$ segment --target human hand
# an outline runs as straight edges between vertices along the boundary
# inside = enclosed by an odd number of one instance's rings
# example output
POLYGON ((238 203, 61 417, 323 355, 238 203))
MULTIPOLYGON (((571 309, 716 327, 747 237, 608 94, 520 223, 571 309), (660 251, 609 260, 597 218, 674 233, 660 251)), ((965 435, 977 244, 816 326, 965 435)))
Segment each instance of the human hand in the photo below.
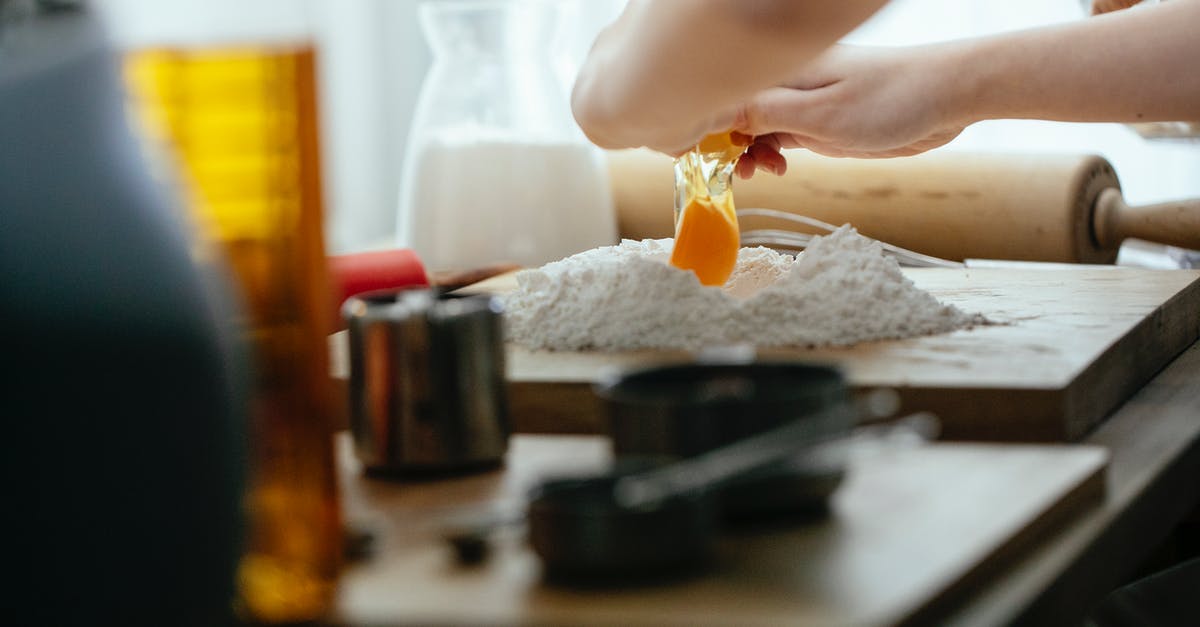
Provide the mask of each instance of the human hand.
POLYGON ((576 81, 571 100, 572 111, 577 123, 588 139, 598 146, 608 149, 647 148, 675 157, 682 155, 708 135, 729 130, 737 114, 736 108, 732 107, 697 119, 682 115, 674 115, 669 111, 656 111, 656 101, 646 101, 635 111, 628 111, 618 108, 619 113, 614 113, 605 105, 603 79, 596 67, 585 66, 576 81))
POLYGON ((617 149, 643 146, 677 156, 708 135, 729 129, 740 103, 762 88, 778 84, 800 64, 814 58, 885 4, 887 0, 842 0, 838 2, 798 2, 794 0, 757 0, 748 3, 725 0, 629 0, 618 18, 599 33, 580 68, 571 97, 572 111, 579 126, 591 141, 602 148, 617 149))
POLYGON ((733 128, 756 137, 736 168, 739 176, 749 179, 757 169, 780 174, 786 169, 781 148, 805 148, 821 154, 837 157, 880 158, 914 155, 944 145, 956 137, 970 121, 960 110, 956 85, 962 71, 947 45, 905 48, 835 47, 803 69, 783 85, 760 92, 741 107, 733 128))

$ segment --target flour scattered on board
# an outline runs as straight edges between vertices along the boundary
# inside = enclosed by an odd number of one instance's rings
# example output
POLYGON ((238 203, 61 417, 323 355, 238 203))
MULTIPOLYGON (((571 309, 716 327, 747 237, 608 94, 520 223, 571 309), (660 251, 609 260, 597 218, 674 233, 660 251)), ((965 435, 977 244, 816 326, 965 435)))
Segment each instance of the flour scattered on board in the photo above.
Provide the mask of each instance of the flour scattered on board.
POLYGON ((940 302, 906 278, 895 260, 884 255, 878 243, 860 235, 852 227, 844 226, 827 236, 815 238, 806 250, 795 258, 764 248, 742 248, 733 274, 724 287, 703 287, 693 274, 667 265, 673 240, 623 241, 620 245, 597 248, 517 274, 518 289, 505 298, 509 339, 531 348, 558 350, 698 349, 723 344, 750 343, 761 347, 850 345, 866 341, 945 333, 987 322, 983 317, 940 302))

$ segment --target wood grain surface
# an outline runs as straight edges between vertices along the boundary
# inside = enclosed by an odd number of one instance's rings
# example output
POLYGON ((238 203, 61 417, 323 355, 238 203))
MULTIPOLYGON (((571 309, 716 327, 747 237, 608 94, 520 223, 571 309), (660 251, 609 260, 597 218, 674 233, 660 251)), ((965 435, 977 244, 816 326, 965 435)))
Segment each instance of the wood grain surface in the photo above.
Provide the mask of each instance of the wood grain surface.
POLYGON ((499 534, 490 560, 473 567, 456 565, 449 548, 437 540, 437 531, 453 513, 498 503, 512 504, 535 477, 549 472, 603 467, 610 455, 606 438, 585 436, 515 436, 503 471, 449 480, 399 483, 363 477, 344 435, 340 442, 344 500, 349 521, 373 526, 379 534, 376 555, 349 567, 342 578, 337 620, 349 624, 398 624, 845 625, 878 625, 931 620, 1066 518, 1101 502, 1107 453, 1099 447, 1030 445, 942 444, 914 448, 876 447, 853 450, 848 478, 834 497, 829 518, 723 534, 712 567, 683 580, 641 587, 583 589, 543 584, 539 563, 518 534, 499 534))
MULTIPOLYGON (((1200 335, 1200 272, 1192 270, 1153 270, 1092 266, 1064 269, 1060 266, 1052 269, 904 269, 907 276, 943 301, 982 314, 997 324, 936 336, 858 344, 852 348, 764 350, 759 358, 813 361, 841 366, 856 389, 888 387, 899 391, 905 411, 930 410, 942 418, 945 437, 953 439, 1022 441, 1077 441, 1200 335)), ((604 409, 590 389, 593 382, 618 370, 693 359, 689 353, 668 351, 606 352, 547 352, 509 346, 507 365, 514 424, 522 432, 605 433, 604 409)), ((506 275, 472 286, 469 291, 502 294, 516 287, 514 275, 506 275)))

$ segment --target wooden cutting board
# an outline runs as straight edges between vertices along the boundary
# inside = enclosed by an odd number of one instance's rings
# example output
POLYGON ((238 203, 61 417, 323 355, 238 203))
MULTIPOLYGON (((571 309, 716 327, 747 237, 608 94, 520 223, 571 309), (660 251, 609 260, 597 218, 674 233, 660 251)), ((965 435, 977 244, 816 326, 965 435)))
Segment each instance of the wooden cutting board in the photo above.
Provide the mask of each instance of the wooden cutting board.
MULTIPOLYGON (((905 269, 905 275, 943 301, 984 315, 998 324, 943 335, 862 344, 849 348, 765 350, 758 353, 762 359, 795 359, 840 365, 856 390, 890 387, 899 391, 904 411, 930 410, 942 419, 945 438, 1018 441, 1073 441, 1085 434, 1200 335, 1200 270, 1151 270, 1103 266, 1057 267, 1050 269, 905 269)), ((512 416, 517 432, 602 433, 607 429, 602 407, 590 385, 616 368, 631 368, 694 358, 689 353, 674 351, 600 352, 547 352, 509 346, 507 365, 512 416)), ((467 291, 501 294, 516 288, 515 276, 510 273, 475 285, 467 291)))
POLYGON ((847 478, 833 498, 830 517, 814 521, 796 521, 730 531, 721 537, 712 567, 694 577, 658 585, 592 589, 543 585, 538 560, 515 533, 498 533, 489 560, 474 567, 458 567, 438 532, 449 514, 519 499, 535 476, 603 467, 610 454, 606 440, 597 437, 515 436, 503 471, 438 481, 391 482, 363 477, 351 454, 347 437, 340 442, 346 516, 378 531, 375 557, 349 566, 340 580, 338 624, 739 625, 865 625, 934 624, 939 615, 1034 543, 1046 541, 1060 523, 1101 501, 1107 452, 1099 447, 1030 445, 944 444, 914 448, 861 450, 852 455, 847 478))

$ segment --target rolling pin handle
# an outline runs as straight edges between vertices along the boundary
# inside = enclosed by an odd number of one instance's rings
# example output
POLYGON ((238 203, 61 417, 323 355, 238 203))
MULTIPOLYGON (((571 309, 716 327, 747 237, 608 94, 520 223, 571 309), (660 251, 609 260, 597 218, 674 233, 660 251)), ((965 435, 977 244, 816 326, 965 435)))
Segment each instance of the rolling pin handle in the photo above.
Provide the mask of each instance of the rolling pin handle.
POLYGON ((1112 188, 1103 191, 1097 199, 1093 221, 1093 227, 1097 242, 1103 247, 1117 247, 1127 237, 1191 249, 1200 249, 1200 199, 1176 201, 1133 207, 1127 205, 1118 189, 1112 188))
POLYGON ((1102 249, 1114 249, 1119 247, 1125 236, 1121 231, 1120 219, 1130 208, 1125 202, 1120 189, 1115 187, 1111 187, 1103 190, 1096 199, 1093 215, 1092 224, 1093 235, 1098 246, 1102 249))

